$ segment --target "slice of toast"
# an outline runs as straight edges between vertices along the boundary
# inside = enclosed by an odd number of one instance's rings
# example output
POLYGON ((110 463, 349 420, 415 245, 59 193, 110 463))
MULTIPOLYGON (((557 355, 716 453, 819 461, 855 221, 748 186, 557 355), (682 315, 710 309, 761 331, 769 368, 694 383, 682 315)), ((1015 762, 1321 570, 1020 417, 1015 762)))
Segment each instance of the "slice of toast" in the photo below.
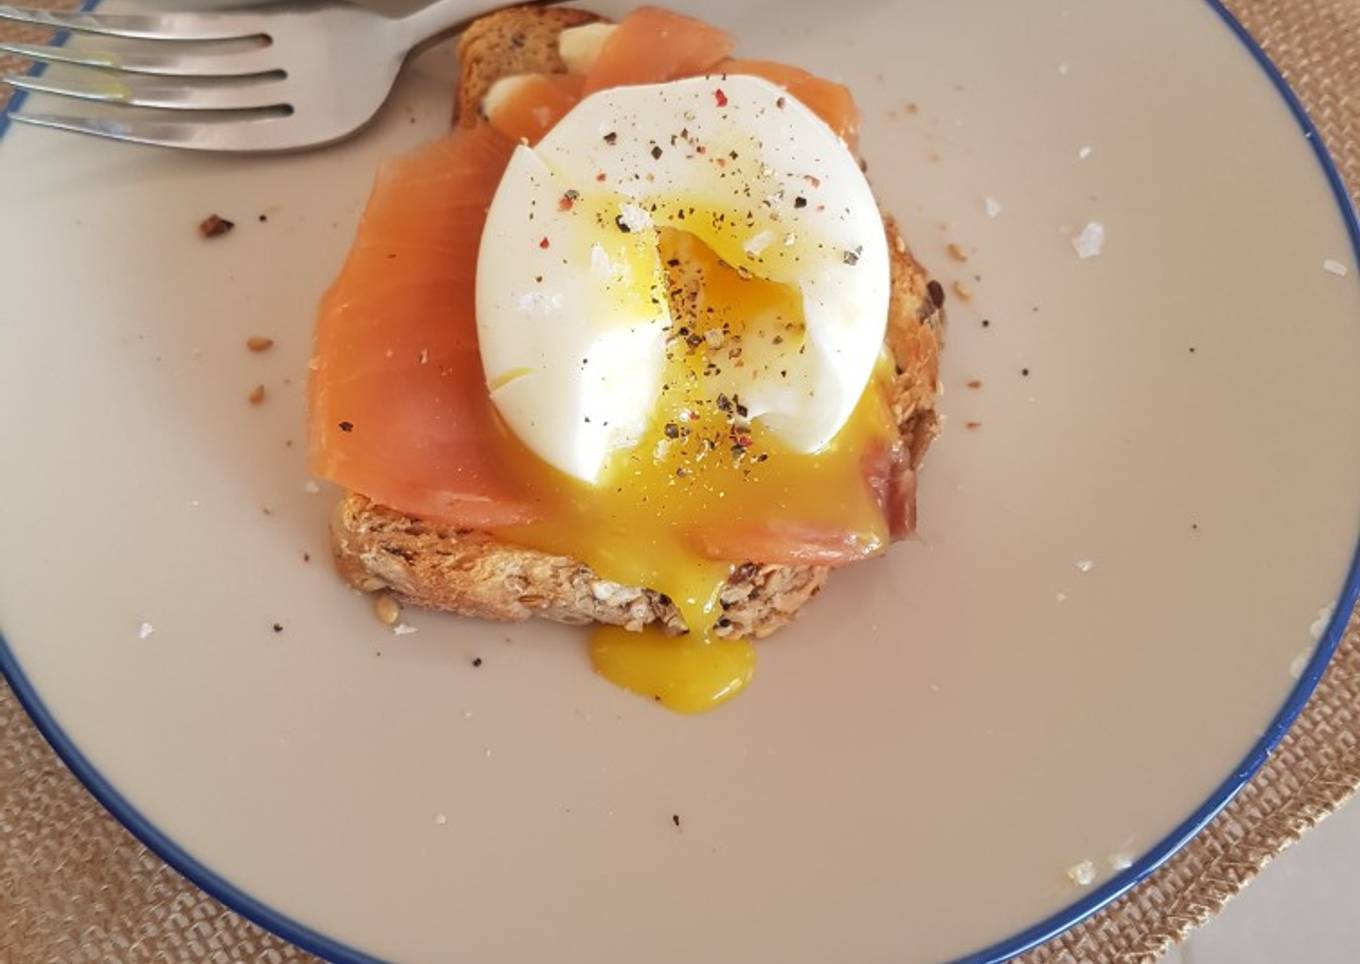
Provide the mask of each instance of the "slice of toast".
MULTIPOLYGON (((351 492, 338 505, 332 520, 333 550, 341 575, 360 590, 390 590, 404 603, 487 619, 518 620, 536 617, 577 624, 598 622, 638 629, 656 621, 672 634, 686 631, 682 617, 667 596, 650 588, 626 586, 601 578, 581 561, 503 542, 488 532, 452 527, 410 517, 351 492)), ((894 416, 914 471, 938 429, 935 407, 943 318, 943 293, 912 256, 891 218, 884 218, 891 257, 892 285, 887 344, 897 365, 891 391, 894 416)), ((556 42, 562 29, 600 19, 583 11, 554 7, 522 7, 498 11, 471 24, 459 46, 461 70, 454 117, 460 124, 475 121, 485 92, 498 78, 523 73, 565 71, 556 42)), ((821 588, 830 572, 826 566, 769 565, 752 560, 736 566, 720 596, 723 613, 715 629, 719 636, 761 639, 786 624, 821 588)))

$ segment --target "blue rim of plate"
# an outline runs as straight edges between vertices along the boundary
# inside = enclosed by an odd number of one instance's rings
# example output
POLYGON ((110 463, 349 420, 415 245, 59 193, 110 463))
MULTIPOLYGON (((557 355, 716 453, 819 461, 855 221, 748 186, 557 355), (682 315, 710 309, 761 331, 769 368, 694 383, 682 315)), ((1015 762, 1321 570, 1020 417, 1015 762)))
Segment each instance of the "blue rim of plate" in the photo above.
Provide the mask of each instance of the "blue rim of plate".
MULTIPOLYGON (((1080 899, 1016 935, 955 960, 954 964, 1001 964, 1057 935, 1105 907, 1155 871, 1206 826, 1250 781, 1299 715, 1333 657, 1360 594, 1360 549, 1358 545, 1327 629, 1288 698, 1255 745, 1202 805, 1127 869, 1080 899)), ((0 633, 0 671, 42 735, 90 793, 141 842, 189 880, 234 911, 305 950, 337 964, 381 964, 381 960, 336 941, 266 906, 205 866, 138 812, 84 756, 40 699, 5 639, 0 633)), ((1307 112, 1270 58, 1220 0, 1204 0, 1251 54, 1279 92, 1309 143, 1332 191, 1346 226, 1354 255, 1360 264, 1360 221, 1335 164, 1307 112)), ((0 137, 10 123, 8 115, 23 103, 25 91, 16 91, 0 115, 0 137)), ((93 10, 101 0, 83 0, 80 11, 93 10)), ((31 77, 42 73, 41 63, 30 71, 31 77)), ((61 34, 53 43, 65 41, 61 34)))

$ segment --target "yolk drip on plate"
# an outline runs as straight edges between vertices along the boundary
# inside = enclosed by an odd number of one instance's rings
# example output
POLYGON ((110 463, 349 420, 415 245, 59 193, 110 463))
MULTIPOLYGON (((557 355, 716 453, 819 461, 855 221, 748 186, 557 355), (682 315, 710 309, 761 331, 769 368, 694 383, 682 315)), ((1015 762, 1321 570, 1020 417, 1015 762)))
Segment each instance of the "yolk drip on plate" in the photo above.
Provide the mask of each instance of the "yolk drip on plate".
POLYGON ((607 626, 596 631, 590 650, 597 671, 620 686, 685 713, 709 709, 736 694, 751 679, 755 656, 748 641, 729 639, 731 628, 723 613, 722 591, 735 567, 745 561, 823 564, 874 554, 889 542, 883 510, 866 478, 865 454, 884 450, 896 439, 882 377, 873 378, 846 426, 826 448, 811 455, 792 452, 757 422, 750 422, 740 397, 713 390, 727 367, 743 367, 757 342, 774 342, 782 352, 798 353, 804 338, 802 308, 796 289, 736 270, 693 234, 665 227, 659 236, 672 314, 662 391, 643 437, 635 447, 616 452, 593 487, 553 470, 505 433, 505 455, 514 476, 526 482, 533 498, 549 504, 541 521, 496 530, 507 541, 584 560, 604 580, 661 591, 673 602, 690 632, 670 638, 655 623, 640 633, 607 626))

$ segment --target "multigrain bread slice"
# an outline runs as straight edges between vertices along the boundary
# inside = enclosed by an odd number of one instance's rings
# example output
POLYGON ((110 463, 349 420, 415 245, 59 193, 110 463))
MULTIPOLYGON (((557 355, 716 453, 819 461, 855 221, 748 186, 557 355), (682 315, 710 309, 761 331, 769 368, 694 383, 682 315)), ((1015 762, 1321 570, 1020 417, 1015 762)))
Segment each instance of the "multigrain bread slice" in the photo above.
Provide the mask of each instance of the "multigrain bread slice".
MULTIPOLYGON (((637 629, 656 622, 673 634, 687 629, 677 609, 666 595, 649 588, 623 585, 601 578, 581 561, 510 544, 487 532, 452 527, 418 519, 377 504, 358 493, 348 493, 338 505, 332 520, 333 551, 341 574, 353 586, 368 591, 391 590, 403 603, 489 619, 516 621, 536 617, 577 624, 597 622, 637 629)), ((891 218, 885 218, 892 278, 887 345, 897 366, 891 390, 892 408, 910 465, 909 484, 939 426, 935 410, 943 319, 943 292, 913 257, 891 218)), ((523 73, 564 71, 556 40, 563 29, 600 19, 584 11, 550 7, 523 7, 499 11, 471 24, 460 43, 461 72, 454 119, 463 124, 475 119, 487 89, 500 77, 523 73)), ((715 632, 724 637, 762 638, 783 626, 826 583, 828 567, 773 565, 751 560, 736 566, 720 595, 723 613, 715 632)), ((914 497, 906 507, 914 513, 914 497)))

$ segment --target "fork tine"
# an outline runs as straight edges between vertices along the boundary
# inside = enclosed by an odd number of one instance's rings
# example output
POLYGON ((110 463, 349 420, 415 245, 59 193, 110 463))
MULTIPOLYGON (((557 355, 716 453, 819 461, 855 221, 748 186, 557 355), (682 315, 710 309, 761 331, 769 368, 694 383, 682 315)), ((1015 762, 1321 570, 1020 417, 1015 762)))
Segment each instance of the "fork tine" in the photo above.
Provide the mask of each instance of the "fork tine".
MULTIPOLYGON (((0 82, 22 90, 90 101, 140 107, 180 110, 245 110, 287 106, 280 84, 269 80, 207 87, 192 87, 151 81, 111 79, 106 73, 102 80, 82 81, 57 82, 46 76, 0 76, 0 82)), ((74 68, 82 76, 90 73, 74 68)))
POLYGON ((116 118, 17 112, 10 115, 11 120, 25 124, 147 145, 206 151, 263 152, 289 150, 318 143, 315 137, 300 137, 287 117, 273 116, 209 123, 143 120, 120 120, 116 118))
POLYGON ((269 46, 232 53, 205 53, 186 56, 170 54, 132 53, 113 53, 63 47, 0 42, 0 52, 42 62, 68 64, 151 75, 217 77, 246 76, 280 71, 278 63, 272 59, 269 46))
POLYGON ((227 40, 266 35, 261 17, 257 14, 239 15, 205 13, 197 14, 141 15, 98 15, 82 13, 65 13, 0 4, 0 19, 26 24, 129 39, 186 40, 227 40))

